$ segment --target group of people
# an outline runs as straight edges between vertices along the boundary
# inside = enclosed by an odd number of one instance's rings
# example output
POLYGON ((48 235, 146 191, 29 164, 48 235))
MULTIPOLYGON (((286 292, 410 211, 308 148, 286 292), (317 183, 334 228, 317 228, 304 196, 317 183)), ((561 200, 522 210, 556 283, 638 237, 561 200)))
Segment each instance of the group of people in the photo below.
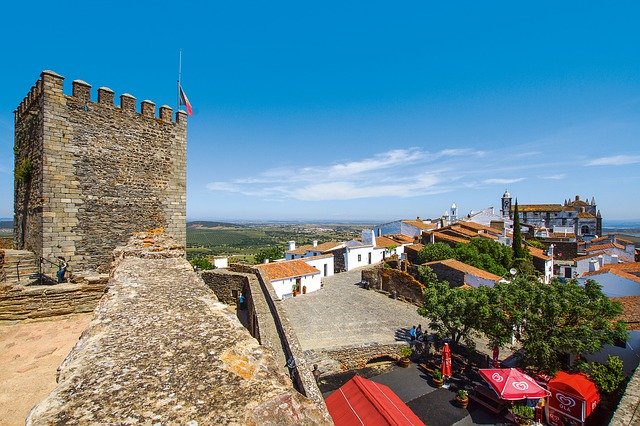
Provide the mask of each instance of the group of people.
POLYGON ((421 324, 420 323, 417 327, 413 325, 409 331, 409 336, 411 341, 423 341, 424 339, 424 335, 421 324))

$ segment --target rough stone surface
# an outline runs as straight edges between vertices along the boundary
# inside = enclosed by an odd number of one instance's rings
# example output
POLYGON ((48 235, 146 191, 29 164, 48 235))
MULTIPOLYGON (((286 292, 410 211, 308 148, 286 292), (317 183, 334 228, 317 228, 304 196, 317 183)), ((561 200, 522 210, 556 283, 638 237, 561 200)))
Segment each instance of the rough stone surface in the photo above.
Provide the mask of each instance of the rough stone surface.
POLYGON ((248 279, 247 275, 223 269, 214 269, 216 270, 204 271, 200 274, 206 285, 214 292, 219 300, 225 304, 234 305, 238 303, 239 294, 242 293, 243 289, 248 283, 248 279))
MULTIPOLYGON (((15 167, 25 161, 31 162, 31 173, 23 179, 15 179, 15 214, 14 233, 15 248, 30 250, 47 259, 63 256, 69 261, 69 271, 91 269, 108 270, 110 254, 115 247, 125 243, 132 233, 161 226, 183 246, 186 238, 186 115, 178 112, 176 122, 154 117, 148 103, 144 114, 135 113, 135 98, 128 98, 127 108, 117 108, 103 98, 97 103, 90 101, 90 85, 75 81, 72 97, 63 94, 63 77, 51 72, 43 72, 40 79, 15 111, 15 167)), ((55 267, 49 266, 48 274, 54 273, 55 267)))
POLYGON ((197 424, 329 424, 330 420, 326 411, 294 390, 288 377, 275 367, 271 353, 259 345, 206 286, 178 250, 174 250, 176 243, 157 234, 140 234, 126 247, 115 250, 112 276, 108 292, 100 302, 93 320, 61 367, 58 387, 30 413, 26 424, 197 424))
POLYGON ((636 369, 628 384, 624 395, 618 406, 610 423, 610 426, 623 426, 640 425, 640 369, 636 369))

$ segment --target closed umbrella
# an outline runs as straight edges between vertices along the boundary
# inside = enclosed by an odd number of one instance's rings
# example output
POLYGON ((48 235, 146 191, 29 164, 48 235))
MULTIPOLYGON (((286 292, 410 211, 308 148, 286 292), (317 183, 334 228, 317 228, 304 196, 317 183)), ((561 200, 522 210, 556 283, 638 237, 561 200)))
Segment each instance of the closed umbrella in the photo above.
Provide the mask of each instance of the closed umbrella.
POLYGON ((443 349, 442 352, 442 361, 441 368, 442 376, 445 377, 451 377, 451 352, 448 343, 444 343, 443 349))
POLYGON ((542 387, 531 377, 513 368, 507 369, 480 369, 479 372, 484 379, 489 383, 494 390, 502 399, 509 400, 519 400, 527 398, 542 398, 550 395, 550 392, 542 387))

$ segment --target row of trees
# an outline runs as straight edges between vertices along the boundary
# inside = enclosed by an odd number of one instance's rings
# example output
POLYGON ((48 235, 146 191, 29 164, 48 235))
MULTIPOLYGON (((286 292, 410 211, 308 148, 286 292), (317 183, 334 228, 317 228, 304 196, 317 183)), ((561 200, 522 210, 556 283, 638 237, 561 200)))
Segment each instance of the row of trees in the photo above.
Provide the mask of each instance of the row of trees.
POLYGON ((444 243, 436 243, 427 245, 418 253, 417 260, 419 264, 428 262, 453 258, 465 263, 503 277, 512 266, 513 262, 513 255, 512 248, 491 240, 484 238, 474 238, 468 243, 459 243, 452 247, 444 243))
POLYGON ((583 288, 575 280, 564 284, 556 280, 549 285, 541 285, 536 279, 519 275, 510 283, 501 283, 492 288, 483 286, 475 289, 452 288, 447 282, 438 280, 434 273, 427 267, 421 266, 419 270, 420 279, 426 286, 423 306, 417 312, 430 320, 430 328, 457 343, 463 342, 473 347, 473 337, 485 335, 493 346, 504 347, 510 344, 513 336, 523 349, 526 365, 539 370, 554 372, 561 368, 565 354, 592 353, 599 351, 603 345, 626 339, 625 323, 615 320, 621 313, 621 304, 608 299, 602 292, 598 283, 588 280, 583 288))

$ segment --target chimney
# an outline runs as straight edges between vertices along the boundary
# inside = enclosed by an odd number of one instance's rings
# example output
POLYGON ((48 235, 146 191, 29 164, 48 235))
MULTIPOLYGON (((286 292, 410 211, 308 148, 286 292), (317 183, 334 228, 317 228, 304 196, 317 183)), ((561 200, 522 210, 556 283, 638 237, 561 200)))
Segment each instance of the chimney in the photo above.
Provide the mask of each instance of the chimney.
POLYGON ((362 240, 363 243, 369 245, 374 245, 375 247, 375 243, 376 239, 373 230, 370 230, 364 229, 361 234, 362 240))
POLYGON ((317 240, 313 240, 312 242, 312 246, 315 247, 317 247, 318 243, 318 242, 317 240))
POLYGON ((296 245, 295 241, 289 241, 288 244, 288 251, 293 251, 294 249, 295 251, 296 245))
POLYGON ((600 267, 598 261, 599 260, 593 259, 589 261, 589 272, 593 272, 599 270, 600 267))
POLYGON ((601 267, 604 265, 604 257, 601 255, 599 255, 597 260, 599 264, 600 268, 601 267))
POLYGON ((614 254, 612 255, 611 256, 611 262, 612 264, 616 264, 620 263, 619 260, 618 255, 614 254))

